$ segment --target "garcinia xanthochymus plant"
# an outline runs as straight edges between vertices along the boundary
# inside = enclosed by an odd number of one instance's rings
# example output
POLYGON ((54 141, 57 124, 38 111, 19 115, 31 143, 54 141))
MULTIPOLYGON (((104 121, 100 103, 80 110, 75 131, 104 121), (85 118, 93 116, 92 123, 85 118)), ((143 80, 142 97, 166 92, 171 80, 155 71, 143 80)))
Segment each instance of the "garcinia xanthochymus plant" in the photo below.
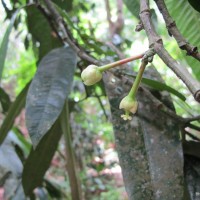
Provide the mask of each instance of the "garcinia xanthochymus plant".
POLYGON ((136 60, 142 58, 142 60, 140 68, 135 80, 127 96, 126 96, 122 99, 120 103, 119 108, 124 110, 125 112, 126 113, 120 116, 125 120, 131 120, 132 118, 129 113, 135 114, 137 110, 138 104, 137 100, 136 99, 136 94, 140 83, 142 78, 143 73, 147 64, 152 61, 152 57, 154 53, 150 50, 143 54, 135 56, 134 56, 105 65, 99 67, 95 65, 90 65, 85 69, 81 72, 81 77, 85 85, 90 86, 98 82, 102 79, 102 73, 105 71, 114 67, 122 65, 131 61, 136 60))

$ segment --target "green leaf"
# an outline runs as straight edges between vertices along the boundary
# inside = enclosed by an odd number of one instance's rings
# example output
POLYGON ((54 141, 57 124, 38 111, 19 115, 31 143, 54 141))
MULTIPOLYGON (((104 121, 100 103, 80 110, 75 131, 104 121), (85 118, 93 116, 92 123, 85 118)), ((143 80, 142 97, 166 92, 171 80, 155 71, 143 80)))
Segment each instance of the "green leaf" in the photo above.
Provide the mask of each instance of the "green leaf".
POLYGON ((14 127, 13 126, 13 131, 15 134, 15 135, 17 138, 18 139, 16 143, 17 143, 17 144, 21 149, 23 151, 24 157, 26 157, 27 159, 29 152, 30 154, 31 147, 32 149, 32 144, 30 143, 31 142, 26 139, 28 138, 25 138, 23 134, 18 128, 14 127))
MULTIPOLYGON (((153 79, 144 78, 143 76, 142 80, 142 84, 143 83, 156 90, 161 91, 167 91, 173 94, 179 98, 183 101, 187 100, 186 99, 186 97, 182 94, 176 90, 169 86, 165 84, 158 81, 152 80, 153 79)), ((127 75, 135 78, 137 76, 135 75, 129 74, 125 74, 127 75)))
POLYGON ((26 96, 29 86, 30 83, 29 82, 26 86, 17 97, 16 99, 11 105, 9 109, 5 119, 4 120, 2 126, 1 124, 0 133, 0 143, 1 145, 7 135, 9 130, 12 128, 15 118, 18 116, 22 109, 23 108, 25 107, 25 102, 26 96))
POLYGON ((34 5, 26 8, 27 16, 27 23, 29 32, 32 34, 34 44, 37 46, 36 43, 40 42, 39 43, 39 60, 41 60, 43 56, 44 56, 50 51, 55 48, 63 46, 62 45, 62 44, 58 39, 55 32, 52 29, 49 24, 49 23, 44 15, 42 14, 41 13, 35 5, 34 5))
POLYGON ((137 18, 139 18, 140 7, 139 0, 123 0, 124 3, 129 11, 137 18))
POLYGON ((32 82, 27 96, 26 107, 26 122, 32 142, 34 147, 38 144, 40 140, 47 132, 55 122, 59 115, 63 107, 65 100, 69 94, 71 87, 76 64, 76 55, 74 51, 69 47, 60 48, 53 50, 41 60, 38 69, 34 78, 32 82))
POLYGON ((0 100, 3 111, 3 113, 6 113, 8 110, 11 104, 11 102, 9 96, 3 89, 3 88, 0 87, 0 100))
POLYGON ((55 123, 43 138, 37 146, 35 150, 33 148, 31 151, 25 163, 24 168, 22 175, 22 182, 25 194, 27 195, 31 194, 34 189, 42 184, 45 173, 49 167, 50 164, 54 154, 57 148, 58 143, 62 134, 62 133, 59 120, 58 119, 55 123))
POLYGON ((68 11, 72 10, 72 2, 74 1, 70 0, 52 0, 54 3, 62 9, 66 10, 64 11, 68 11))
POLYGON ((72 199, 80 200, 81 199, 81 194, 80 181, 77 175, 76 165, 74 151, 71 137, 72 137, 70 129, 70 125, 69 110, 69 106, 67 101, 66 103, 63 110, 63 111, 61 115, 60 124, 61 122, 61 128, 65 138, 66 146, 67 165, 67 168, 69 179, 71 189, 71 193, 72 199))
MULTIPOLYGON (((181 33, 193 46, 197 46, 199 50, 200 48, 200 33, 199 35, 200 29, 200 13, 194 10, 188 2, 187 0, 173 1, 175 0, 166 0, 165 2, 169 11, 171 15, 175 21, 177 26, 181 33)), ((200 80, 200 72, 199 61, 198 61, 190 56, 186 56, 186 55, 185 51, 182 51, 187 62, 192 69, 197 79, 200 80)), ((198 3, 199 5, 199 0, 198 3)))
POLYGON ((10 21, 10 23, 4 35, 0 48, 0 79, 1 81, 4 66, 7 52, 8 47, 9 37, 15 21, 18 14, 20 10, 19 8, 13 15, 10 21))

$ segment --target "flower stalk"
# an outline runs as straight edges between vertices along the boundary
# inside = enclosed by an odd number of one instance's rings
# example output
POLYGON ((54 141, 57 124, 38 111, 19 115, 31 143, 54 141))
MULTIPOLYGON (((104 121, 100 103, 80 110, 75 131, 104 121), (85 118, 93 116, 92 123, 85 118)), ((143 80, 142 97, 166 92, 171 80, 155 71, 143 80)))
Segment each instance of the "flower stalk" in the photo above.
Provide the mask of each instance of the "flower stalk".
POLYGON ((138 103, 136 99, 136 94, 138 90, 142 77, 143 74, 146 66, 148 62, 144 60, 143 59, 139 70, 135 80, 131 89, 127 96, 124 97, 120 103, 119 107, 120 109, 124 109, 125 112, 126 113, 120 116, 125 120, 130 120, 133 118, 130 115, 130 113, 135 114, 137 110, 138 107, 138 103))
POLYGON ((105 65, 99 67, 95 65, 90 65, 85 69, 82 71, 81 75, 82 81, 83 79, 84 84, 89 86, 94 84, 98 82, 102 79, 102 73, 105 71, 118 66, 138 59, 143 58, 144 54, 141 54, 134 56, 124 59, 118 61, 105 65))
POLYGON ((146 66, 147 64, 147 62, 143 60, 141 64, 140 68, 137 75, 132 87, 129 93, 129 96, 135 97, 141 81, 142 79, 143 74, 146 66))
POLYGON ((99 68, 100 71, 103 72, 109 69, 122 65, 127 63, 138 59, 143 58, 144 54, 145 53, 141 54, 127 58, 114 62, 100 67, 99 68))

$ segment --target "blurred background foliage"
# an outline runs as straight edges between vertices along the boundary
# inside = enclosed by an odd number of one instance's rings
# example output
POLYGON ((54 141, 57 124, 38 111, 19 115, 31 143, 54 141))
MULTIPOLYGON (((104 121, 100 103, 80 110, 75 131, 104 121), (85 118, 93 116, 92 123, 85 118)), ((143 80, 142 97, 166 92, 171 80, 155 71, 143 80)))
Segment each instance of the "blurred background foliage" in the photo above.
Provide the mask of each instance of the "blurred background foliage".
MULTIPOLYGON (((86 200, 116 200, 127 199, 123 184, 120 167, 115 149, 114 138, 108 101, 102 83, 89 87, 85 87, 80 78, 80 70, 89 64, 78 59, 78 67, 75 74, 70 99, 71 104, 70 109, 70 121, 73 140, 73 146, 75 150, 76 165, 81 182, 81 187, 86 200)), ((37 69, 37 65, 41 58, 54 48, 62 46, 55 33, 51 28, 48 21, 39 10, 34 5, 30 5, 20 10, 9 38, 8 49, 0 87, 8 94, 7 103, 9 103, 8 97, 13 102, 17 96, 33 77, 37 69)), ((108 44, 109 38, 108 22, 106 16, 105 1, 86 0, 82 1, 76 0, 54 0, 56 7, 67 23, 73 35, 82 47, 91 55, 100 60, 106 60, 106 62, 111 62, 120 58, 108 44)), ((69 179, 66 173, 66 159, 64 142, 62 138, 48 170, 45 175, 43 185, 35 190, 34 194, 40 199, 70 199, 70 186, 69 179)), ((120 35, 115 35, 111 42, 122 51, 127 56, 138 54, 142 53, 148 49, 148 41, 144 31, 140 32, 133 32, 139 21, 138 17, 139 11, 139 1, 130 0, 125 0, 123 7, 124 26, 120 35)), ((166 3, 180 30, 185 37, 193 44, 200 47, 200 38, 199 34, 200 24, 200 20, 199 13, 185 0, 178 1, 166 0, 166 3)), ((160 73, 167 84, 187 97, 185 102, 173 95, 171 95, 178 115, 185 117, 197 115, 200 111, 199 105, 194 100, 191 94, 183 84, 165 65, 156 55, 154 59, 154 64, 156 68, 160 73)), ((152 11, 152 19, 158 33, 162 36, 164 43, 167 49, 175 59, 187 66, 190 72, 200 81, 200 70, 198 62, 181 51, 173 38, 169 36, 162 18, 153 1, 151 1, 152 11)), ((24 108, 15 120, 12 130, 9 134, 14 143, 14 148, 17 155, 14 159, 13 162, 20 158, 23 164, 29 154, 31 147, 31 142, 25 124, 24 108)), ((29 1, 2 0, 0 6, 0 41, 2 42, 5 33, 14 12, 19 8, 26 5, 29 1)), ((113 21, 117 21, 117 10, 115 1, 110 1, 111 12, 113 21)), ((136 61, 129 64, 132 71, 137 71, 140 62, 136 61)), ((1 107, 0 123, 5 119, 5 114, 2 102, 1 107)), ((198 133, 193 133, 198 137, 198 133)), ((3 97, 3 91, 0 96, 3 97)))

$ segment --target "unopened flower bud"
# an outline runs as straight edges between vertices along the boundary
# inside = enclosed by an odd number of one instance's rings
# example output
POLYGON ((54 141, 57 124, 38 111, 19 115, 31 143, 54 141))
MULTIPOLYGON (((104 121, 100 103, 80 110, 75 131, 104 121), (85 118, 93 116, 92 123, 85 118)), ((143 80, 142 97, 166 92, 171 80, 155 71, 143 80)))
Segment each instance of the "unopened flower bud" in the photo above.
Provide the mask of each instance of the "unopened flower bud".
POLYGON ((134 98, 132 98, 128 96, 124 97, 120 103, 119 108, 121 109, 125 109, 123 110, 128 111, 134 114, 135 114, 137 110, 138 104, 137 100, 134 98))
POLYGON ((89 65, 87 68, 82 71, 81 76, 82 79, 85 85, 90 86, 98 82, 102 79, 102 72, 100 71, 98 66, 94 65, 89 65))
POLYGON ((127 97, 124 97, 120 103, 119 107, 120 109, 124 109, 125 113, 125 115, 120 116, 125 120, 130 120, 133 118, 129 116, 129 113, 131 113, 135 114, 137 110, 138 106, 138 103, 136 99, 129 96, 125 96, 127 97))

